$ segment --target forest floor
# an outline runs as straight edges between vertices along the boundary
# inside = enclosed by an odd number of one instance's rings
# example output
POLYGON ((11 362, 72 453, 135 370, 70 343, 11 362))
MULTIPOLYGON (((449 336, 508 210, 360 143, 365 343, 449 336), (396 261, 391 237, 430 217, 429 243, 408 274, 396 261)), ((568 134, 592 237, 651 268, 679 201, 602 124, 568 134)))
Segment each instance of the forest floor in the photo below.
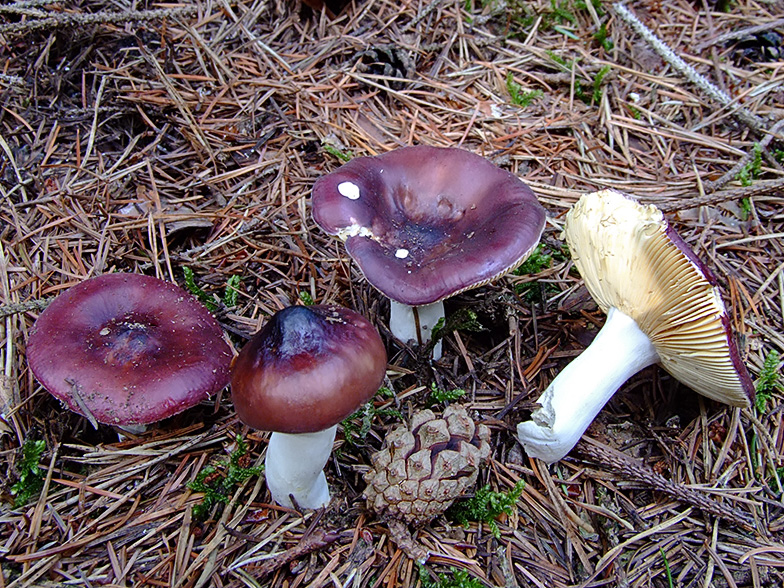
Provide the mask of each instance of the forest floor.
POLYGON ((336 19, 293 0, 210 0, 158 5, 126 2, 24 0, 0 5, 0 288, 2 303, 0 426, 0 586, 355 586, 614 586, 784 586, 784 400, 775 352, 784 353, 784 5, 781 1, 633 0, 625 7, 682 60, 686 69, 663 57, 611 2, 572 0, 355 0, 336 19), (215 313, 236 350, 278 309, 308 301, 341 304, 365 314, 380 331, 389 352, 388 395, 341 427, 326 474, 335 499, 325 512, 299 512, 272 505, 261 475, 241 476, 226 463, 245 449, 248 463, 262 464, 268 436, 238 422, 228 392, 136 435, 124 436, 61 408, 28 370, 24 351, 32 323, 51 298, 88 277, 111 272, 142 272, 187 286, 189 269, 195 287, 221 301, 230 279, 239 276, 238 299, 215 313), (588 343, 606 318, 587 293, 561 242, 563 215, 582 194, 611 187, 661 208, 672 226, 716 275, 745 363, 764 392, 752 408, 733 408, 699 396, 654 365, 623 385, 570 456, 550 467, 526 456, 515 437, 515 425, 528 417, 540 392, 588 343), (314 182, 349 159, 416 144, 463 147, 509 170, 529 184, 548 212, 542 246, 525 269, 447 300, 448 314, 470 309, 481 330, 459 328, 445 334, 441 361, 394 341, 387 327, 389 304, 366 280, 340 243, 313 224, 309 198, 314 182), (439 516, 412 534, 432 555, 421 568, 390 537, 388 521, 365 508, 363 475, 389 428, 426 406, 442 411, 434 391, 465 390, 460 402, 492 430, 492 456, 480 471, 478 485, 503 493, 523 488, 511 507, 491 524, 439 516), (203 515, 192 510, 206 497, 193 483, 215 468, 214 505, 203 515))

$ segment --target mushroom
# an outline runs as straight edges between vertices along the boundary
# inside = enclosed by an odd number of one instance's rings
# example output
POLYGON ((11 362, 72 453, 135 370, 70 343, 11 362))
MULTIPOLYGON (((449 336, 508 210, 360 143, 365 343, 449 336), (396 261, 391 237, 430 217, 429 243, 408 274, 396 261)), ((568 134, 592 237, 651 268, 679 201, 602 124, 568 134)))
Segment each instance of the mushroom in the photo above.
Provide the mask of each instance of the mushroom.
MULTIPOLYGON (((461 149, 416 146, 403 148, 377 156, 356 158, 315 182, 313 190, 313 219, 322 229, 344 241, 347 250, 369 282, 390 299, 390 330, 399 340, 425 344, 431 337, 432 329, 444 315, 443 300, 465 290, 482 285, 514 269, 528 257, 537 244, 544 228, 545 212, 533 193, 519 178, 481 157, 461 149)), ((434 359, 440 358, 440 347, 434 350, 434 359)))
POLYGON ((290 306, 274 314, 264 326, 243 348, 233 364, 231 378, 232 399, 240 420, 254 429, 272 431, 265 458, 265 477, 272 497, 279 505, 319 508, 328 504, 330 496, 323 469, 330 455, 338 424, 375 395, 385 375, 387 355, 379 334, 369 321, 354 311, 336 305, 290 306))
POLYGON ((201 303, 174 284, 146 275, 116 273, 87 279, 58 296, 41 314, 31 329, 27 347, 27 356, 30 369, 43 386, 72 410, 85 416, 96 427, 98 422, 128 428, 158 421, 192 407, 227 385, 232 354, 218 323, 201 303))
POLYGON ((538 400, 541 407, 532 412, 531 420, 517 425, 518 438, 529 455, 550 463, 560 460, 570 451, 605 404, 627 379, 647 366, 657 363, 682 383, 707 397, 735 406, 748 407, 754 395, 752 381, 741 359, 730 329, 728 317, 713 276, 669 225, 660 210, 653 205, 643 206, 628 196, 612 189, 584 195, 566 215, 564 233, 575 263, 590 293, 607 316, 605 324, 590 345, 555 378, 538 400))

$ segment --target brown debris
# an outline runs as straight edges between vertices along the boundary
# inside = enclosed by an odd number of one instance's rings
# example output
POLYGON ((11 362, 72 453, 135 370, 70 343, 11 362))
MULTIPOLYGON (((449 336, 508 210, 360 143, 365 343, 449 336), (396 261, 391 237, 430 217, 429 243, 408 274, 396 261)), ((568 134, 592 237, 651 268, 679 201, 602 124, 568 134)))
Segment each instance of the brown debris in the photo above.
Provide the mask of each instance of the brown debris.
POLYGON ((784 351, 784 195, 779 123, 784 117, 784 66, 780 53, 759 61, 737 60, 736 33, 780 32, 781 2, 736 1, 726 13, 705 2, 634 0, 627 6, 684 61, 767 127, 758 135, 673 69, 604 5, 558 2, 574 18, 560 17, 550 0, 488 2, 355 0, 334 19, 291 0, 171 3, 134 13, 124 3, 19 1, 0 9, 0 304, 0 453, 6 473, 0 488, 0 586, 67 584, 192 587, 288 586, 414 587, 418 568, 390 539, 385 522, 364 510, 364 476, 387 431, 399 422, 389 408, 409 416, 430 404, 430 386, 467 391, 461 402, 492 429, 492 453, 477 482, 502 491, 527 483, 512 515, 499 518, 497 540, 483 523, 457 528, 441 515, 417 532, 433 573, 459 567, 490 585, 668 587, 668 568, 675 586, 776 586, 784 585, 783 394, 775 390, 764 415, 700 400, 655 366, 632 378, 602 412, 587 435, 626 457, 573 454, 548 469, 528 462, 513 432, 559 369, 584 348, 605 319, 585 292, 560 239, 563 213, 585 192, 610 187, 662 207, 673 226, 717 276, 746 360, 756 377, 769 350, 784 351), (242 428, 225 393, 140 435, 124 437, 62 409, 31 376, 25 360, 26 334, 47 300, 87 277, 113 271, 140 272, 185 284, 184 267, 192 269, 196 284, 217 302, 216 313, 235 349, 275 311, 302 300, 341 304, 363 313, 378 327, 390 353, 389 382, 395 398, 378 397, 366 437, 340 433, 327 473, 335 502, 311 531, 314 516, 272 506, 262 479, 255 476, 236 486, 202 521, 191 515, 203 496, 187 487, 206 466, 228 459, 243 434, 254 465, 262 462, 268 436, 242 428), (390 345, 387 302, 363 280, 339 244, 313 226, 309 198, 313 182, 349 158, 416 144, 464 147, 517 174, 532 187, 549 214, 543 250, 553 258, 529 275, 512 275, 448 301, 449 310, 471 309, 484 330, 446 333, 443 358, 435 365, 415 350, 390 345), (12 505, 26 439, 45 441, 39 472, 43 490, 26 505, 12 505), (753 162, 756 142, 763 158, 748 187, 737 176, 753 162), (225 305, 227 281, 241 277, 236 305, 225 305), (604 27, 609 45, 594 37, 604 27))

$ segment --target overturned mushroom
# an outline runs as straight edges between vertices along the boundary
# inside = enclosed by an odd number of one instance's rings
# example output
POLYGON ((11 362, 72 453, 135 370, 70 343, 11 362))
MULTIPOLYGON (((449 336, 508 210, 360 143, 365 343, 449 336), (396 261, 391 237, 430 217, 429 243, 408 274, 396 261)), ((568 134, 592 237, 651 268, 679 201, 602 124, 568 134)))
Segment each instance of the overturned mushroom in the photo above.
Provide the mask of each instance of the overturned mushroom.
POLYGON ((227 385, 232 354, 218 323, 201 303, 174 284, 150 276, 118 273, 104 275, 83 281, 57 297, 42 313, 31 330, 27 348, 29 368, 45 388, 72 410, 86 416, 94 425, 98 422, 125 427, 148 424, 176 414, 198 403, 227 385))
POLYGON ((740 357, 729 326, 729 320, 713 276, 665 220, 661 211, 654 206, 644 206, 623 194, 610 189, 583 196, 566 215, 564 234, 575 262, 588 290, 607 316, 605 324, 589 347, 557 376, 538 400, 541 407, 533 412, 531 420, 517 425, 518 438, 530 456, 549 462, 558 461, 569 452, 607 401, 630 376, 647 366, 657 363, 681 382, 707 397, 735 406, 748 406, 755 395, 751 379, 740 357))
MULTIPOLYGON (((357 158, 317 181, 313 189, 313 218, 321 228, 344 241, 348 252, 372 285, 391 299, 390 329, 398 339, 426 344, 437 321, 444 317, 443 300, 462 291, 482 285, 514 269, 528 257, 537 244, 544 227, 545 213, 532 191, 518 178, 481 157, 460 149, 418 146, 399 149, 379 156, 357 158)), ((437 348, 433 355, 437 360, 441 353, 437 348)))

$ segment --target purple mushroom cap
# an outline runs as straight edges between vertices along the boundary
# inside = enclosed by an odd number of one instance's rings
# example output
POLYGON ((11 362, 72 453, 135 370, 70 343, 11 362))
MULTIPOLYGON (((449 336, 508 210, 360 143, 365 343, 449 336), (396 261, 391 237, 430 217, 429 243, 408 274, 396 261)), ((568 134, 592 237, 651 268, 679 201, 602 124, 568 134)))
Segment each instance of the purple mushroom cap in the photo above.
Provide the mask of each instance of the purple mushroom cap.
POLYGON ((254 429, 294 434, 322 431, 340 422, 371 399, 383 381, 387 364, 387 355, 379 333, 366 318, 352 310, 334 305, 289 306, 273 315, 265 325, 242 349, 232 367, 231 386, 233 403, 241 421, 254 429))
POLYGON ((107 274, 81 282, 57 297, 42 313, 31 330, 27 348, 28 362, 31 370, 45 388, 72 410, 99 422, 116 425, 148 424, 176 414, 200 402, 227 385, 232 354, 218 323, 201 303, 174 284, 152 277, 134 274, 107 274))
POLYGON ((411 306, 430 304, 485 283, 506 273, 524 261, 539 242, 545 221, 545 211, 531 190, 518 177, 483 158, 462 149, 417 146, 398 149, 378 156, 357 158, 318 180, 313 187, 313 218, 323 230, 344 240, 348 252, 372 285, 393 300, 411 306))

